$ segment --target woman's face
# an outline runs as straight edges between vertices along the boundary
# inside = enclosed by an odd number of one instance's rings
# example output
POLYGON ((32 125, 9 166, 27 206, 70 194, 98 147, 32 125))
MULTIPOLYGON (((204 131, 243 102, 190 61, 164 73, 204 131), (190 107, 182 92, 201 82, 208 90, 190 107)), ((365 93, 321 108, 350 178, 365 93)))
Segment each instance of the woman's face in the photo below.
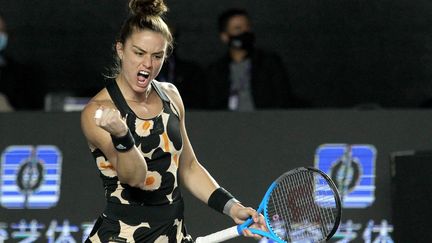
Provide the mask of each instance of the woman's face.
POLYGON ((126 81, 134 91, 142 93, 146 91, 150 83, 159 73, 163 65, 166 53, 167 45, 166 39, 159 33, 148 30, 141 31, 136 31, 128 38, 124 44, 118 42, 116 45, 117 53, 121 61, 121 70, 120 74, 122 78, 126 80, 126 81))

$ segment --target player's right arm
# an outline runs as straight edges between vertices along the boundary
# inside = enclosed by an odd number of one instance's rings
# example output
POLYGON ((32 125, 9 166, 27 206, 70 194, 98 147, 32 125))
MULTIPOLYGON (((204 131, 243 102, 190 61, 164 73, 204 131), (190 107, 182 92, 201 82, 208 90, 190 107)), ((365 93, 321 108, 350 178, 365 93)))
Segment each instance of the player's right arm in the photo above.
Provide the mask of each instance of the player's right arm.
POLYGON ((120 112, 116 109, 110 101, 96 101, 92 100, 83 110, 81 114, 81 127, 90 147, 97 148, 102 151, 117 173, 118 178, 121 183, 125 183, 133 187, 144 188, 147 171, 147 164, 142 154, 136 146, 133 146, 130 150, 123 152, 116 150, 112 141, 111 134, 116 137, 121 137, 127 134, 128 128, 125 121, 121 116, 120 112), (101 110, 100 118, 95 116, 97 110, 101 110))

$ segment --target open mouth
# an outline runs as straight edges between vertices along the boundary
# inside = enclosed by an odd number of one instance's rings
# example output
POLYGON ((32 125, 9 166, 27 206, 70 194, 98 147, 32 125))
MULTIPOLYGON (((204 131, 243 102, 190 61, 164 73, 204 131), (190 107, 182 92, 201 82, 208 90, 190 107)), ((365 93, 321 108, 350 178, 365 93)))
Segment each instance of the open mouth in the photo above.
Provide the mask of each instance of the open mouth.
POLYGON ((137 75, 139 80, 140 81, 144 81, 144 80, 149 78, 150 74, 149 72, 141 70, 142 71, 139 71, 137 75))

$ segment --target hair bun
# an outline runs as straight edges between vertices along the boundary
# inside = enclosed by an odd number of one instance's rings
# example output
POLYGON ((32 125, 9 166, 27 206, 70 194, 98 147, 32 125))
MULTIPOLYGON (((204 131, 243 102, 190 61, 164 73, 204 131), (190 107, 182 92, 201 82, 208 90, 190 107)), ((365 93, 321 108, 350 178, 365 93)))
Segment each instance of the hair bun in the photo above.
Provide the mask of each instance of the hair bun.
POLYGON ((131 0, 129 3, 129 7, 131 11, 132 14, 140 16, 160 16, 164 14, 164 13, 168 11, 168 9, 163 0, 131 0))

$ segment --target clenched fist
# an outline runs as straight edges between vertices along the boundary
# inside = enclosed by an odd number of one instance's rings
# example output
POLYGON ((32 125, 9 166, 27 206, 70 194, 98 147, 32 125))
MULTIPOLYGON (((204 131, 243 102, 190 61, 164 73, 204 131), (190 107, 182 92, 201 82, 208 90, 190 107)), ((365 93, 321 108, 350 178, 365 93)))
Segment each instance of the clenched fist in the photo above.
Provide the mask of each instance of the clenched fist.
POLYGON ((121 117, 121 113, 117 110, 113 108, 105 108, 101 106, 96 110, 94 117, 96 125, 107 131, 107 132, 116 137, 121 137, 127 134, 128 130, 128 128, 124 118, 121 117))

